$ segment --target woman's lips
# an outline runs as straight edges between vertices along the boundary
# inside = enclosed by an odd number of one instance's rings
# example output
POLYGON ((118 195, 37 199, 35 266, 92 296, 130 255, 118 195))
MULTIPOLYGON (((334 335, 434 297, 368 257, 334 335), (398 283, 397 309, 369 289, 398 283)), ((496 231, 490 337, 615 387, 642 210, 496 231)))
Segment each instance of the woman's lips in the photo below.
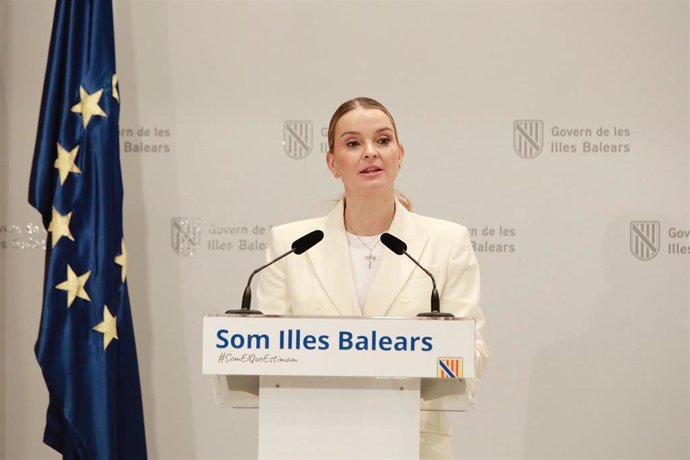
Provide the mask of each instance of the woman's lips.
POLYGON ((373 175, 382 171, 383 170, 379 167, 373 166, 364 169, 360 171, 360 174, 367 175, 373 175))

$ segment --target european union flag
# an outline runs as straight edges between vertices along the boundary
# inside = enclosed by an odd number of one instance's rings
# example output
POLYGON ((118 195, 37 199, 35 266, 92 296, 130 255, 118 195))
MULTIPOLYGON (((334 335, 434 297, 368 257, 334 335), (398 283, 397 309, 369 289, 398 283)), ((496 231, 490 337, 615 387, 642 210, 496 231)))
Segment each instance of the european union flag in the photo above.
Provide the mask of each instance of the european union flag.
POLYGON ((115 64, 112 0, 57 0, 30 184, 29 201, 41 214, 48 233, 42 316, 35 352, 46 382, 50 396, 44 442, 70 459, 143 459, 147 458, 142 403, 135 343, 127 287, 127 255, 123 238, 122 211, 123 194, 118 139, 119 105, 118 82, 115 64))

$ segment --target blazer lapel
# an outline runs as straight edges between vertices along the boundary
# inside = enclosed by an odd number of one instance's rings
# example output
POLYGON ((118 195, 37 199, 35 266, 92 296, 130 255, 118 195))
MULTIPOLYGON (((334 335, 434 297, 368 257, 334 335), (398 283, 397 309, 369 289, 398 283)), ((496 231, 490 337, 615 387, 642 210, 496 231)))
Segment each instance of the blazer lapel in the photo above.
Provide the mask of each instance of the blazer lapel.
MULTIPOLYGON (((373 283, 370 289, 363 311, 363 316, 385 316, 392 306, 394 301, 411 275, 416 266, 409 258, 404 255, 399 256, 386 248, 384 248, 380 265, 373 283)), ((420 259, 428 240, 428 235, 419 232, 411 214, 396 199, 396 212, 388 232, 405 242, 407 246, 407 252, 416 259, 420 259)))
POLYGON ((341 200, 327 216, 324 229, 324 239, 313 248, 306 253, 313 265, 316 275, 330 299, 342 316, 362 316, 361 310, 358 305, 352 272, 350 252, 346 233, 344 227, 343 213, 344 207, 343 200, 341 200))

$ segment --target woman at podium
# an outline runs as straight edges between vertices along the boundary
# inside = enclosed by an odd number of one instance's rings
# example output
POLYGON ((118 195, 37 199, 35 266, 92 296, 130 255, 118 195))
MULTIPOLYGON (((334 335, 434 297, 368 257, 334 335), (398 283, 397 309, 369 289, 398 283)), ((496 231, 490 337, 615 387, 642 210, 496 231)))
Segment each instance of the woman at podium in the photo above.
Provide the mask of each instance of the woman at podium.
MULTIPOLYGON (((484 317, 480 307, 480 282, 478 266, 466 228, 458 224, 413 213, 409 201, 396 192, 395 181, 404 164, 405 150, 400 143, 393 115, 380 103, 370 98, 359 97, 345 102, 336 109, 329 124, 327 166, 334 179, 342 182, 345 194, 327 216, 275 226, 271 232, 267 261, 287 251, 293 241, 308 232, 319 228, 325 235, 323 241, 300 257, 286 257, 262 272, 257 291, 257 306, 266 314, 292 315, 379 316, 412 317, 429 310, 430 278, 407 258, 396 255, 381 244, 380 235, 387 231, 407 244, 407 252, 435 276, 442 310, 461 317, 473 317, 476 321, 476 371, 481 375, 489 354, 482 338, 484 317)), ((420 453, 421 458, 452 458, 448 423, 443 412, 423 412, 421 416, 420 453)))

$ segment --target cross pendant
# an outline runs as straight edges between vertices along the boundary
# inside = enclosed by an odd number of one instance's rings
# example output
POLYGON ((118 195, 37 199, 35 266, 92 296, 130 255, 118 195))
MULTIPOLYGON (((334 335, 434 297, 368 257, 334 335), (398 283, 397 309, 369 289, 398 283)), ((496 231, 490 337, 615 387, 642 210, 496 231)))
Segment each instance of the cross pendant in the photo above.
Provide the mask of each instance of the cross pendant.
POLYGON ((368 268, 371 269, 372 265, 372 261, 377 259, 376 257, 371 254, 369 256, 365 256, 365 259, 368 259, 368 268))

